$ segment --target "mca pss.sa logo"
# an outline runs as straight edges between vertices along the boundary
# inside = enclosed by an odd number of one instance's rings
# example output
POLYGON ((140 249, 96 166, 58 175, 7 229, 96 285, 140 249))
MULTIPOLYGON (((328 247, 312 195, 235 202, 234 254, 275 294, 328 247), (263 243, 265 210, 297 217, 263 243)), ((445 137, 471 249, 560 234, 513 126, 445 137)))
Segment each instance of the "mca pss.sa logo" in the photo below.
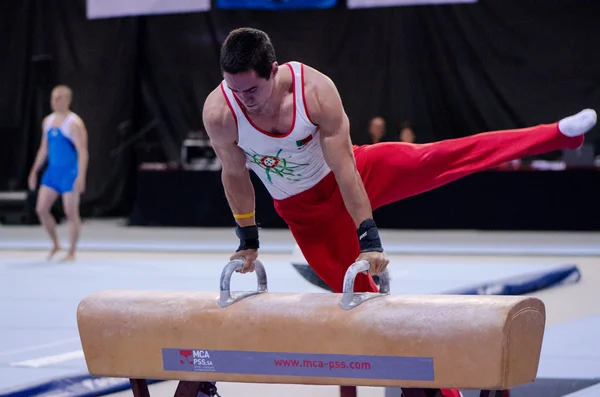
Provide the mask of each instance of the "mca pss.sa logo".
POLYGON ((204 366, 212 366, 213 364, 210 358, 209 352, 205 350, 179 350, 180 358, 180 363, 185 365, 204 366))

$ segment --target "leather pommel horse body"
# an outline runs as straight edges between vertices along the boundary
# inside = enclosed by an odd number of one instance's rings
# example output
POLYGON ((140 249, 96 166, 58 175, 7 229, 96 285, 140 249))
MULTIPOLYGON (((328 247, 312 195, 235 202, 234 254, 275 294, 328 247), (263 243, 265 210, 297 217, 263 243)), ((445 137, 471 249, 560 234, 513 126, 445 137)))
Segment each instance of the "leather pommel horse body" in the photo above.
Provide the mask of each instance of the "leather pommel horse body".
POLYGON ((380 293, 353 293, 354 276, 369 267, 368 262, 358 262, 348 269, 343 294, 325 293, 267 293, 266 273, 261 263, 256 261, 257 291, 233 293, 229 289, 231 274, 242 265, 238 260, 226 265, 221 277, 221 292, 173 291, 102 291, 85 297, 78 306, 77 317, 80 336, 88 370, 94 376, 129 378, 136 396, 148 396, 145 379, 182 381, 175 396, 196 396, 197 391, 213 388, 208 395, 214 395, 214 382, 290 383, 294 384, 401 387, 405 396, 434 396, 440 388, 481 389, 481 396, 491 396, 492 390, 505 390, 534 380, 537 372, 545 324, 545 306, 539 299, 521 296, 420 295, 390 295, 388 273, 383 273, 380 293))

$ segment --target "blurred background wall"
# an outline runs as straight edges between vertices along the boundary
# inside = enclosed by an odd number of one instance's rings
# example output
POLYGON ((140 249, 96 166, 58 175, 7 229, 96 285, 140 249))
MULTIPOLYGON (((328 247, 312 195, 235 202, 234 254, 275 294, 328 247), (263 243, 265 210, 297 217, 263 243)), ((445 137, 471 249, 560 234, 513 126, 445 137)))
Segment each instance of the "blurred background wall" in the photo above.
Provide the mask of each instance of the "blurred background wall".
MULTIPOLYGON (((207 11, 145 15, 141 13, 111 18, 89 18, 86 0, 2 0, 0 8, 0 191, 26 190, 28 174, 41 138, 40 120, 49 112, 50 89, 59 83, 71 86, 74 93, 72 109, 84 119, 89 133, 90 160, 86 193, 82 200, 83 217, 130 216, 142 194, 147 201, 153 194, 139 189, 140 166, 145 163, 163 163, 176 169, 190 159, 182 159, 186 140, 203 141, 202 105, 209 92, 221 81, 218 59, 220 45, 230 30, 245 25, 265 30, 271 37, 280 63, 297 59, 328 74, 337 85, 351 121, 352 140, 358 144, 370 143, 369 122, 376 115, 386 120, 386 140, 399 140, 402 125, 410 127, 418 144, 483 132, 552 122, 589 106, 600 111, 600 52, 595 48, 600 41, 600 2, 593 0, 482 0, 474 3, 362 8, 350 9, 346 1, 327 1, 329 7, 286 9, 224 9, 214 0, 207 11)), ((191 195, 198 207, 222 208, 229 222, 217 169, 195 171, 217 175, 175 191, 168 184, 158 188, 171 198, 191 195), (214 186, 215 198, 207 197, 207 185, 214 186)), ((551 179, 535 183, 525 179, 509 194, 526 196, 518 186, 538 186, 542 198, 548 199, 566 188, 551 179)), ((596 171, 582 177, 582 193, 598 182, 596 171)), ((597 127, 587 137, 596 155, 599 132, 597 127)), ((426 218, 413 223, 395 223, 388 226, 409 227, 428 226, 426 218)), ((484 195, 485 185, 481 179, 473 190, 484 195)), ((540 158, 549 161, 561 159, 559 152, 540 158)), ((211 220, 206 214, 206 225, 219 225, 225 221, 211 220)), ((589 214, 597 213, 598 201, 587 208, 589 214)), ((443 226, 440 216, 432 215, 431 222, 443 226)), ((269 2, 275 7, 285 8, 285 1, 269 2)), ((274 219, 264 225, 284 226, 274 219)), ((175 174, 165 174, 161 178, 173 180, 175 174)), ((434 206, 454 205, 446 200, 434 206)), ((570 182, 584 174, 569 177, 570 182)), ((470 195, 464 191, 456 197, 470 195)))

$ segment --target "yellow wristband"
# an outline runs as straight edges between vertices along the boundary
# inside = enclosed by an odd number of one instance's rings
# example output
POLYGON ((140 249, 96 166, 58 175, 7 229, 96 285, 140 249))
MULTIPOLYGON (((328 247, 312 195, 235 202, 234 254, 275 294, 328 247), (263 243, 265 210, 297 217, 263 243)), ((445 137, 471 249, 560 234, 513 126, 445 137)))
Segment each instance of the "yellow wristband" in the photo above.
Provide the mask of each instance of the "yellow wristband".
POLYGON ((237 219, 245 219, 253 217, 255 215, 255 211, 253 211, 253 212, 245 214, 233 214, 234 218, 237 219))

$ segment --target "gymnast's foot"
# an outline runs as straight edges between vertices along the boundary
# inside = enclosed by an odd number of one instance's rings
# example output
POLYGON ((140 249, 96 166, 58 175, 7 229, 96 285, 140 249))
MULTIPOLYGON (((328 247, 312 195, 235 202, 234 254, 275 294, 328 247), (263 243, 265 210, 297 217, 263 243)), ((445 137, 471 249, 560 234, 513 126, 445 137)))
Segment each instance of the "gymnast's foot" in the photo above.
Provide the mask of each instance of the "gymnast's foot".
POLYGON ((67 255, 60 260, 60 262, 74 262, 75 260, 75 254, 73 253, 68 253, 67 255))
POLYGON ((561 133, 569 137, 576 137, 584 134, 594 127, 597 121, 597 113, 592 109, 585 109, 574 115, 561 119, 558 123, 558 127, 561 133))
POLYGON ((53 258, 55 254, 61 250, 61 249, 60 245, 54 245, 52 249, 48 255, 47 258, 48 262, 49 261, 53 258))

